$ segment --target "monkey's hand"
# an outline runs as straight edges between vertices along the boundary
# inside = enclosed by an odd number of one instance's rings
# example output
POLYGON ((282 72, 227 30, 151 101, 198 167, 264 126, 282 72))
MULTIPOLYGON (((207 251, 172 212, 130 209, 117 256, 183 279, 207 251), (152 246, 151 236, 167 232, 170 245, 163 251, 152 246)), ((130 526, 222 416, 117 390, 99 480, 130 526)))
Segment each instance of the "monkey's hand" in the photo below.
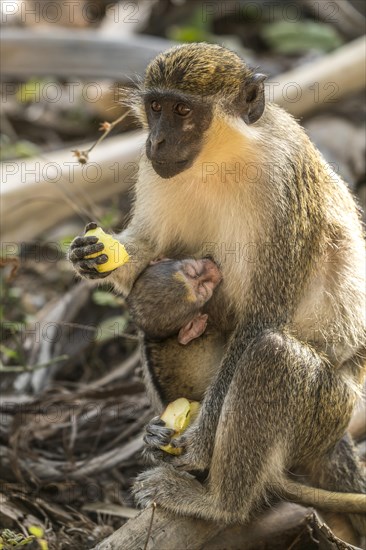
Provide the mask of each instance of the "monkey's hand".
POLYGON ((146 446, 143 450, 143 458, 150 463, 154 464, 158 464, 162 462, 171 462, 173 457, 174 456, 161 449, 162 446, 168 445, 171 441, 174 431, 173 429, 167 428, 165 422, 158 416, 156 416, 148 423, 145 429, 146 433, 143 438, 146 446))
POLYGON ((208 470, 211 464, 212 452, 211 448, 205 440, 197 422, 195 422, 179 437, 171 440, 171 445, 183 449, 181 455, 173 457, 172 464, 176 469, 192 472, 200 472, 208 470))
MULTIPOLYGON (((104 244, 102 242, 98 242, 98 238, 95 236, 78 236, 72 241, 68 255, 69 260, 71 261, 76 272, 82 277, 90 279, 99 279, 104 278, 110 275, 111 271, 105 272, 99 272, 96 266, 108 262, 108 256, 103 254, 93 258, 85 258, 90 255, 101 252, 104 248, 104 244)), ((96 229, 98 226, 94 221, 85 226, 84 234, 91 229, 96 229)))

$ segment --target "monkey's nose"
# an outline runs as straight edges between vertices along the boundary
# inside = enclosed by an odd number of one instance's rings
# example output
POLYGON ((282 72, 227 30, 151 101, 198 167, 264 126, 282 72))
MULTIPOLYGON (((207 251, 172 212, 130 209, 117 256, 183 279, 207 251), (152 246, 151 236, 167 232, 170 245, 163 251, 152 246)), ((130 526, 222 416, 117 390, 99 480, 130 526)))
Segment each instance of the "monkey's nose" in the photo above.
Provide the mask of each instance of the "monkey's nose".
POLYGON ((159 137, 155 138, 150 138, 151 151, 151 155, 153 156, 156 155, 161 144, 165 142, 165 139, 162 137, 159 137))

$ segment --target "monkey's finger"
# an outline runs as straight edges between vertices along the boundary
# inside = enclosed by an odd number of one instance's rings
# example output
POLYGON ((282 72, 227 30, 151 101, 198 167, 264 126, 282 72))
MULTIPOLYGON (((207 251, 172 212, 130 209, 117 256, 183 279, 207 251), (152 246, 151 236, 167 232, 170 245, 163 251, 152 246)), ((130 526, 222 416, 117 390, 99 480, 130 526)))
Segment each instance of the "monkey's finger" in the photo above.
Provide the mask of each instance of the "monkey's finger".
POLYGON ((175 432, 173 429, 171 429, 164 427, 160 426, 148 425, 146 429, 147 434, 154 435, 160 435, 163 437, 169 437, 169 439, 171 439, 175 432))
POLYGON ((175 433, 174 430, 169 428, 165 427, 165 422, 164 425, 159 424, 155 423, 157 424, 151 422, 147 425, 145 429, 147 433, 154 435, 160 434, 169 435, 170 435, 171 438, 174 433, 175 433))
POLYGON ((170 438, 150 435, 144 435, 143 440, 148 447, 156 448, 160 448, 160 446, 166 445, 170 443, 170 438))
POLYGON ((103 255, 98 256, 95 258, 94 259, 96 264, 99 265, 106 263, 108 260, 108 256, 105 254, 101 254, 103 255))
POLYGON ((145 434, 143 438, 144 442, 149 446, 154 447, 158 447, 169 444, 171 439, 171 435, 162 433, 160 434, 145 434))
POLYGON ((175 448, 180 448, 185 449, 187 442, 186 438, 183 435, 178 438, 175 438, 170 440, 170 444, 175 448))
POLYGON ((104 247, 103 243, 95 243, 97 244, 93 244, 86 246, 71 249, 71 251, 69 255, 70 260, 73 261, 77 261, 84 258, 89 255, 100 252, 104 249, 104 247))
POLYGON ((147 426, 154 425, 165 426, 166 423, 162 420, 160 416, 156 416, 152 418, 147 425, 147 426))
POLYGON ((98 225, 96 222, 92 222, 88 223, 85 227, 84 232, 85 233, 90 230, 95 229, 99 226, 98 225))
POLYGON ((109 260, 107 256, 103 254, 103 255, 93 258, 80 260, 78 264, 79 265, 81 269, 88 270, 95 268, 98 265, 105 263, 109 260))
POLYGON ((94 244, 98 242, 98 237, 94 236, 90 236, 86 237, 82 236, 78 236, 71 242, 70 247, 72 249, 86 246, 94 244))

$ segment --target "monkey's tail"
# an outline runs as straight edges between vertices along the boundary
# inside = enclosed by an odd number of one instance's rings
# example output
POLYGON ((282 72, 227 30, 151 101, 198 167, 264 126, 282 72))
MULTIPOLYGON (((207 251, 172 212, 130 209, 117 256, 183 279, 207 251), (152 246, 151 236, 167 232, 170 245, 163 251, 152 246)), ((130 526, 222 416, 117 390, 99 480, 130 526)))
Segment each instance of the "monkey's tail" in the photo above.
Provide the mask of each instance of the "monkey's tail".
POLYGON ((302 483, 283 478, 282 487, 280 491, 281 496, 287 500, 302 504, 311 505, 329 511, 344 513, 366 513, 366 494, 358 493, 351 493, 335 492, 319 488, 304 485, 302 483))

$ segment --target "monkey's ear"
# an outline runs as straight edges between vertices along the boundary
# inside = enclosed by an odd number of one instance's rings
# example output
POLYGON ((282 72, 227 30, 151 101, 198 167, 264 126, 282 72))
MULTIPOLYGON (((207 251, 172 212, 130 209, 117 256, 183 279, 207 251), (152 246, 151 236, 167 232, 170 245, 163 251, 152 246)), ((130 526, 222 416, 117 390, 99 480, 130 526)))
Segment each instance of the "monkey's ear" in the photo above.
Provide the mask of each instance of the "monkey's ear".
POLYGON ((243 116, 244 121, 248 124, 253 124, 262 116, 265 106, 264 82, 268 76, 256 72, 250 79, 246 80, 243 91, 244 101, 245 102, 243 116))
POLYGON ((207 326, 207 322, 208 316, 207 314, 199 314, 192 319, 189 323, 180 329, 178 336, 178 342, 183 345, 187 344, 191 341, 199 337, 204 333, 207 326))

